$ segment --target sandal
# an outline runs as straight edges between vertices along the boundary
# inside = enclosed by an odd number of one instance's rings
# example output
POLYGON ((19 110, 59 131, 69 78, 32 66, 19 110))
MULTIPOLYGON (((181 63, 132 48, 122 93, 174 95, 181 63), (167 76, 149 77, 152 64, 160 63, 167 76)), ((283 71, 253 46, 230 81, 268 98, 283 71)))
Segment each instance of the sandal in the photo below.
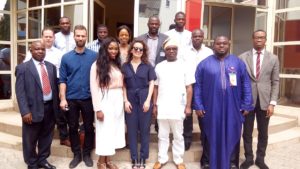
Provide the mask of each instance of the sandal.
POLYGON ((97 168, 100 169, 107 169, 106 164, 107 163, 102 163, 98 162, 97 164, 97 168))
POLYGON ((107 168, 110 169, 118 169, 118 167, 113 163, 111 162, 113 161, 108 161, 107 163, 106 161, 107 168))
POLYGON ((146 167, 145 163, 145 159, 140 159, 140 164, 139 169, 145 169, 146 167))
POLYGON ((139 165, 137 160, 132 160, 132 169, 139 169, 139 165))

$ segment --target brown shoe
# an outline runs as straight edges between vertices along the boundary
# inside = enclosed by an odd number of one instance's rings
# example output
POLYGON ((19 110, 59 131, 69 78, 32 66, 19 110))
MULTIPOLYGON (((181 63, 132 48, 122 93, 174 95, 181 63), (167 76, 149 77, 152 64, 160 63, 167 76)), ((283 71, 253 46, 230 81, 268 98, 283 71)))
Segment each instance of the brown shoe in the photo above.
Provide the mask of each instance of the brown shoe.
POLYGON ((186 169, 185 165, 182 163, 177 165, 177 169, 186 169))
POLYGON ((68 147, 71 147, 71 143, 70 143, 69 139, 64 139, 66 140, 60 140, 60 145, 64 145, 68 147))
POLYGON ((153 169, 161 169, 166 163, 163 164, 159 162, 156 162, 153 167, 153 169))

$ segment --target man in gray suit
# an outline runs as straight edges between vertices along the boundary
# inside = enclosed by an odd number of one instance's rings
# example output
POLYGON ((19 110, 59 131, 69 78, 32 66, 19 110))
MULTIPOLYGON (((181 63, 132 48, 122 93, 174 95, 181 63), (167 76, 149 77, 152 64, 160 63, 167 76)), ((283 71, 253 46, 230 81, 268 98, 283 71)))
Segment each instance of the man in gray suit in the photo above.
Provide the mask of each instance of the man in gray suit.
POLYGON ((268 166, 264 163, 265 154, 268 142, 268 127, 270 118, 274 112, 274 106, 276 106, 279 93, 279 61, 277 56, 265 50, 266 36, 266 32, 263 30, 257 30, 252 34, 253 44, 253 49, 244 53, 239 56, 246 64, 248 73, 251 79, 253 101, 255 109, 245 116, 243 135, 245 154, 246 159, 241 165, 240 169, 247 169, 254 164, 253 158, 252 141, 252 136, 255 116, 257 121, 258 135, 258 141, 255 164, 261 169, 268 169, 268 166))
POLYGON ((55 121, 55 113, 58 113, 58 89, 57 82, 56 67, 52 64, 50 62, 44 61, 45 55, 45 45, 40 41, 36 41, 32 43, 30 51, 33 58, 26 62, 19 64, 16 68, 16 95, 23 123, 22 124, 22 134, 23 152, 24 160, 28 166, 28 169, 36 169, 40 168, 51 169, 55 169, 56 167, 50 164, 47 160, 50 154, 50 149, 53 137, 53 132, 55 121))
POLYGON ((147 45, 149 49, 149 60, 152 65, 153 66, 157 65, 160 62, 166 59, 164 51, 162 45, 163 47, 163 43, 168 37, 168 36, 162 33, 159 33, 160 23, 160 19, 157 17, 159 16, 150 16, 148 22, 148 29, 149 29, 148 33, 143 34, 136 38, 139 40, 143 40, 147 45))

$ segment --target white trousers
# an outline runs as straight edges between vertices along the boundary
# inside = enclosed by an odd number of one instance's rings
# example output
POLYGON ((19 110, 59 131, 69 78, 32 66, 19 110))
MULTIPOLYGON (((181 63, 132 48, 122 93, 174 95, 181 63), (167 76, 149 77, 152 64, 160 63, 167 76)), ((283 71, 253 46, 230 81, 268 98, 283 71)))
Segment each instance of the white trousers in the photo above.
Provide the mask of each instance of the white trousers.
POLYGON ((173 157, 173 161, 177 164, 183 163, 183 157, 185 149, 184 145, 183 130, 183 120, 163 119, 158 119, 159 130, 158 139, 159 137, 158 146, 158 161, 163 164, 167 162, 169 157, 168 156, 169 140, 170 128, 173 134, 172 149, 173 157))

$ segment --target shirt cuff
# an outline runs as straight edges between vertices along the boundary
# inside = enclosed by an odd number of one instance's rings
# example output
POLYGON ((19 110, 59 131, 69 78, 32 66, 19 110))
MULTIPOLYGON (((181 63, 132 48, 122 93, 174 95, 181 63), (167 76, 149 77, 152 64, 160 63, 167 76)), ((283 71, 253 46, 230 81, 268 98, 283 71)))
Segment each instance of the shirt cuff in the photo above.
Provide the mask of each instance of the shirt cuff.
POLYGON ((271 101, 270 104, 276 106, 277 104, 277 102, 275 101, 271 101))

